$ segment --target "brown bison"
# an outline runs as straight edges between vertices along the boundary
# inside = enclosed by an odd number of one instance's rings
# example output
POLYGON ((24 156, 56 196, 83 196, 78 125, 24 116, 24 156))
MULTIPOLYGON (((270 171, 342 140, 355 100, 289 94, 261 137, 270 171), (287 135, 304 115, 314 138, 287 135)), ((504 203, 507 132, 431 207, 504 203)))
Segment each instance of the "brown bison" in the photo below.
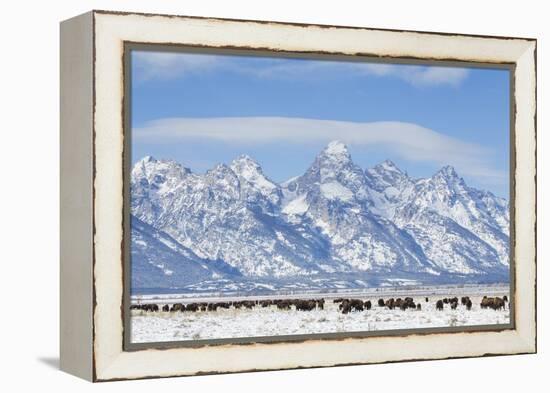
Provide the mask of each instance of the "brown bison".
POLYGON ((442 300, 438 300, 436 303, 436 310, 441 311, 444 309, 444 301, 442 300))
POLYGON ((411 297, 406 297, 403 301, 400 307, 403 310, 410 309, 408 308, 415 309, 416 309, 416 304, 414 303, 414 299, 411 297))
POLYGON ((175 312, 179 311, 183 311, 185 310, 185 306, 183 304, 179 303, 174 303, 170 309, 170 311, 175 312))
POLYGON ((317 302, 317 307, 321 310, 325 309, 324 308, 325 301, 324 298, 320 298, 322 299, 317 299, 316 304, 317 302))
POLYGON ((340 311, 344 314, 346 314, 352 311, 364 311, 364 303, 362 300, 358 299, 344 299, 341 303, 339 307, 340 311))
POLYGON ((316 308, 316 301, 314 300, 296 300, 294 303, 296 310, 301 311, 310 311, 316 308))
POLYGON ((480 308, 485 309, 490 308, 494 310, 500 310, 505 308, 505 303, 503 299, 499 297, 490 297, 484 296, 480 304, 480 308))
POLYGON ((345 300, 340 303, 339 308, 342 313, 343 314, 347 314, 352 311, 352 307, 349 301, 347 300, 345 300))
POLYGON ((243 301, 242 303, 245 308, 247 309, 251 309, 255 307, 256 303, 253 301, 243 301))
POLYGON ((149 312, 158 312, 159 310, 159 306, 156 304, 146 304, 142 305, 142 310, 149 312))
POLYGON ((290 310, 291 306, 291 304, 289 300, 278 300, 275 302, 278 309, 283 310, 290 310))

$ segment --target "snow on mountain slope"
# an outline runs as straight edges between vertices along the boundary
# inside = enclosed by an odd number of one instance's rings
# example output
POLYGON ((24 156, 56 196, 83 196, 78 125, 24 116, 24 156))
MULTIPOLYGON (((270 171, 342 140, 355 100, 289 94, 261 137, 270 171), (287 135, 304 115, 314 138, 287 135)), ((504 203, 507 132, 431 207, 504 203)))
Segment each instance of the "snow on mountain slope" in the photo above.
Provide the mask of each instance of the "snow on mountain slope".
POLYGON ((190 255, 184 254, 183 260, 199 261, 208 268, 206 273, 199 269, 194 279, 207 279, 208 274, 220 277, 229 274, 224 280, 235 280, 235 271, 246 280, 261 279, 265 282, 310 282, 315 276, 334 283, 340 276, 349 282, 349 275, 357 274, 365 283, 370 277, 378 283, 402 277, 421 282, 453 280, 457 277, 479 277, 483 280, 507 280, 509 232, 508 202, 489 193, 468 187, 451 167, 444 167, 429 179, 413 179, 389 160, 364 171, 354 163, 345 144, 333 140, 314 160, 304 174, 278 184, 267 178, 258 162, 243 154, 228 165, 219 164, 204 174, 196 174, 176 162, 146 157, 135 164, 131 174, 131 209, 137 223, 131 256, 141 268, 136 271, 136 280, 151 285, 155 281, 170 282, 172 276, 187 274, 173 265, 192 266, 183 262, 168 264, 167 260, 181 261, 183 257, 170 254, 174 250, 158 239, 165 235, 190 255), (156 259, 172 273, 168 273, 148 261, 156 259), (139 244, 148 234, 149 246, 145 249, 139 244))
POLYGON ((407 199, 414 185, 414 181, 408 176, 406 172, 401 171, 390 159, 385 161, 365 171, 365 176, 373 203, 372 211, 391 220, 395 214, 395 210, 403 200, 407 199))
POLYGON ((131 252, 132 286, 142 288, 154 288, 179 287, 199 281, 240 275, 238 271, 218 261, 214 263, 201 258, 166 234, 154 228, 140 220, 132 216, 131 221, 131 252))
MULTIPOLYGON (((305 217, 301 217, 302 223, 305 219, 324 234, 330 240, 332 260, 340 262, 360 271, 386 271, 397 270, 415 273, 423 273, 435 270, 431 262, 427 260, 421 249, 407 233, 399 229, 391 222, 375 215, 369 210, 373 205, 366 179, 361 168, 354 164, 346 146, 340 142, 334 141, 329 144, 326 149, 319 154, 304 175, 285 185, 287 190, 291 190, 295 197, 288 205, 304 200, 308 207, 305 217)), ((297 217, 290 217, 291 222, 296 222, 297 217)))
MULTIPOLYGON (((132 181, 132 208, 132 213, 139 219, 168 234, 202 258, 213 260, 221 260, 238 269, 245 276, 264 276, 279 277, 301 274, 313 274, 321 270, 318 263, 326 258, 326 242, 322 237, 299 226, 290 225, 275 215, 281 195, 280 189, 261 175, 260 167, 252 164, 246 157, 244 162, 233 162, 236 173, 228 166, 221 164, 202 175, 187 172, 183 177, 178 170, 164 171, 170 174, 159 179, 142 171, 135 171, 132 181), (251 180, 259 180, 259 186, 251 180), (172 186, 172 193, 166 190, 172 186)), ((155 165, 162 169, 175 164, 163 161, 148 162, 149 168, 155 165)), ((140 162, 135 165, 139 167, 144 164, 140 162)))
POLYGON ((278 206, 282 198, 282 194, 279 186, 266 177, 263 173, 260 165, 248 156, 243 155, 231 162, 230 168, 237 176, 240 182, 242 197, 249 202, 262 205, 265 210, 269 210, 273 212, 273 207, 278 206))
POLYGON ((396 210, 394 221, 399 226, 413 225, 422 226, 422 221, 426 231, 431 223, 423 218, 425 211, 434 212, 450 219, 473 234, 484 242, 495 251, 497 256, 493 261, 493 266, 506 268, 509 263, 509 240, 507 223, 508 219, 508 207, 505 201, 489 193, 480 192, 467 186, 452 167, 448 166, 443 168, 430 178, 417 181, 412 191, 396 210))

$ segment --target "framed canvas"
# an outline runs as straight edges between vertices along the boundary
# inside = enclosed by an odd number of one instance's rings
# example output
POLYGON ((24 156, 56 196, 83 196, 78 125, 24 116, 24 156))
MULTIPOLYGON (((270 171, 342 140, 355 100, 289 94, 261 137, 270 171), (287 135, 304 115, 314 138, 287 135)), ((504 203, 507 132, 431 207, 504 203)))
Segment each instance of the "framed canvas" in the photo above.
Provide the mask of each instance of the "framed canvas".
POLYGON ((61 23, 61 369, 89 380, 98 381, 528 353, 536 353, 536 39, 497 37, 98 11, 93 11, 61 23))

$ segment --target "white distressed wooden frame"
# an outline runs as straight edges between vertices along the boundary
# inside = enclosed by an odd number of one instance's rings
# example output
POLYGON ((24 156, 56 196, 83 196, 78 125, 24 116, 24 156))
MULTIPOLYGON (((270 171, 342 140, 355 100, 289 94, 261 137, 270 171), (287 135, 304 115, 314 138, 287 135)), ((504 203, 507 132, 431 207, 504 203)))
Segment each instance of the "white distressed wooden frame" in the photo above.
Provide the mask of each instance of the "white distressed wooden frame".
POLYGON ((536 352, 536 44, 534 39, 488 37, 355 28, 288 24, 94 11, 61 23, 61 357, 61 369, 93 381, 245 371, 327 366, 536 352), (514 82, 515 114, 514 134, 515 170, 513 181, 515 235, 512 239, 515 255, 515 328, 511 330, 342 339, 245 345, 225 345, 195 348, 150 349, 127 352, 123 351, 123 319, 122 315, 123 283, 123 54, 125 42, 257 49, 309 53, 333 53, 342 55, 365 55, 386 58, 422 59, 515 64, 514 82))

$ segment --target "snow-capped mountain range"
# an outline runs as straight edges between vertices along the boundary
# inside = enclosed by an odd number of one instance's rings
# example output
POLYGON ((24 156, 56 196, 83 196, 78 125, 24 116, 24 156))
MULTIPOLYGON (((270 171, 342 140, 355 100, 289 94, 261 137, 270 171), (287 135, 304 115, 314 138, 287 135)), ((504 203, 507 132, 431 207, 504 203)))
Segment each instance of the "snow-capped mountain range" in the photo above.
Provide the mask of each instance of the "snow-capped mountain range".
POLYGON ((246 155, 236 158, 229 166, 220 164, 203 174, 197 174, 174 161, 145 157, 134 165, 131 174, 132 288, 133 292, 167 289, 195 292, 206 291, 236 291, 340 289, 383 285, 506 282, 509 278, 509 208, 506 200, 468 186, 452 167, 446 166, 429 178, 413 179, 389 160, 365 171, 355 164, 343 142, 333 141, 321 152, 303 175, 278 184, 267 177, 258 163, 246 155))

